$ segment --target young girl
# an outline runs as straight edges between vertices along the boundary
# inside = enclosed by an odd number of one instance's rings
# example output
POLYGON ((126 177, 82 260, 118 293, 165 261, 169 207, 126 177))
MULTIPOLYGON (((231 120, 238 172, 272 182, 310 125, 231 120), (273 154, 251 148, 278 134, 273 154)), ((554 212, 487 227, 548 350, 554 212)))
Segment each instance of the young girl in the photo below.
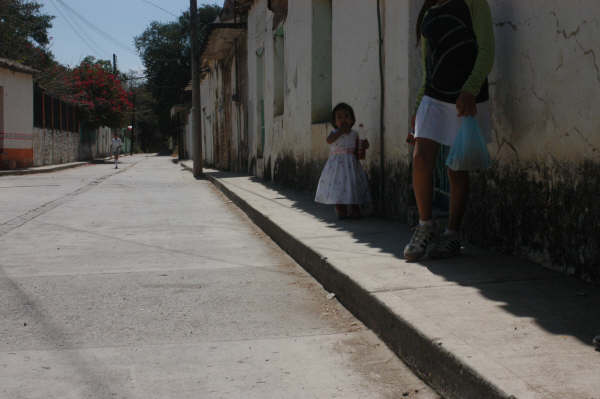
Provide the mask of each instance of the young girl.
POLYGON ((422 46, 424 73, 423 85, 418 97, 416 114, 413 118, 414 135, 410 133, 407 140, 415 144, 413 155, 413 184, 420 220, 412 238, 404 250, 406 260, 414 261, 424 256, 430 245, 429 256, 436 258, 454 256, 460 254, 461 246, 458 233, 466 205, 469 185, 468 172, 448 170, 450 185, 450 214, 447 229, 440 237, 436 237, 432 219, 433 171, 440 144, 451 146, 460 128, 462 117, 475 116, 486 139, 489 143, 490 124, 488 104, 489 97, 487 76, 492 69, 494 57, 494 39, 491 13, 487 0, 425 0, 417 22, 417 37, 422 46))
MULTIPOLYGON (((323 170, 318 184, 315 201, 326 204, 335 204, 337 216, 341 219, 348 217, 360 218, 360 204, 370 202, 370 194, 366 175, 357 157, 358 133, 351 129, 355 123, 354 111, 348 104, 340 103, 332 111, 332 125, 336 128, 327 136, 327 143, 331 146, 328 160, 323 170)), ((363 148, 368 148, 368 141, 363 140, 363 148)))

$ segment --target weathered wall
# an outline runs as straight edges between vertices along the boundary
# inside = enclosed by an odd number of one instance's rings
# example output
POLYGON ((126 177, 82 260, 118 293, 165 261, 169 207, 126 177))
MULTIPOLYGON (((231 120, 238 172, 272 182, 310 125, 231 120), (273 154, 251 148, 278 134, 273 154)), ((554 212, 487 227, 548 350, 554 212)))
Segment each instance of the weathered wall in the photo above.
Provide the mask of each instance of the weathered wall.
POLYGON ((247 37, 244 35, 235 42, 233 53, 233 58, 231 64, 231 75, 232 99, 229 103, 231 119, 231 149, 232 157, 231 168, 236 171, 240 171, 247 172, 248 167, 248 163, 247 112, 248 91, 247 88, 247 65, 245 60, 247 59, 247 37))
MULTIPOLYGON (((572 4, 559 0, 528 2, 513 0, 489 0, 493 15, 496 40, 496 61, 490 78, 492 118, 494 142, 489 146, 495 164, 488 172, 473 174, 471 202, 464 225, 465 235, 477 243, 524 256, 550 267, 600 282, 600 268, 598 264, 600 213, 597 206, 600 170, 600 121, 594 113, 600 93, 599 41, 593 40, 600 35, 600 3, 594 0, 579 0, 572 4)), ((376 0, 332 0, 332 104, 345 100, 355 108, 358 122, 366 125, 363 133, 371 142, 366 163, 373 193, 383 214, 406 220, 414 204, 411 186, 411 149, 405 142, 421 77, 421 55, 416 45, 415 24, 423 0, 381 0, 382 9, 384 88, 384 170, 382 175, 380 141, 380 95, 376 0), (382 181, 386 191, 380 192, 382 181)), ((327 154, 325 138, 332 126, 322 123, 312 124, 313 42, 313 1, 290 1, 285 27, 285 95, 283 116, 273 117, 274 58, 272 23, 266 0, 257 0, 250 12, 248 23, 249 125, 249 148, 253 173, 298 187, 313 189, 327 154), (260 134, 258 91, 265 100, 265 136, 264 159, 257 159, 260 134), (263 56, 264 79, 258 88, 257 56, 263 56)))
POLYGON ((38 166, 65 163, 79 161, 80 153, 79 147, 80 143, 80 133, 71 132, 47 129, 34 128, 33 135, 33 145, 34 165, 38 166))
POLYGON ((284 113, 275 117, 275 88, 273 26, 273 13, 267 9, 267 0, 257 0, 248 15, 248 106, 249 158, 251 171, 260 176, 272 176, 275 171, 276 165, 280 165, 277 174, 282 175, 281 165, 290 164, 283 159, 288 158, 294 161, 309 162, 312 157, 311 100, 311 36, 312 5, 310 1, 289 2, 288 13, 284 27, 285 34, 284 43, 284 113), (265 132, 263 158, 259 156, 261 136, 260 95, 262 89, 264 104, 264 122, 265 132), (264 77, 261 90, 259 90, 259 67, 264 64, 264 77))
POLYGON ((202 142, 203 162, 206 166, 210 166, 214 165, 217 140, 217 135, 219 126, 218 111, 218 106, 221 100, 219 88, 220 82, 219 76, 220 72, 217 63, 211 63, 210 67, 210 71, 202 81, 200 86, 200 90, 202 101, 201 108, 202 122, 202 142))
POLYGON ((550 162, 557 160, 579 162, 584 158, 600 160, 600 120, 596 115, 598 98, 600 98, 600 45, 598 39, 600 32, 600 3, 595 0, 581 0, 567 3, 560 0, 548 0, 531 2, 491 0, 495 26, 497 53, 494 71, 491 76, 493 110, 496 139, 494 150, 497 159, 504 163, 515 161, 539 161, 550 162))
POLYGON ((88 129, 82 128, 80 132, 79 147, 79 160, 90 160, 101 157, 108 156, 110 153, 110 148, 112 136, 112 129, 107 127, 102 127, 95 129, 88 129))
POLYGON ((0 87, 2 87, 3 97, 3 127, 0 127, 0 140, 2 140, 2 145, 3 151, 0 155, 0 168, 7 167, 9 161, 14 161, 17 167, 24 167, 31 166, 33 162, 32 136, 33 132, 33 84, 31 75, 2 68, 0 68, 0 87))

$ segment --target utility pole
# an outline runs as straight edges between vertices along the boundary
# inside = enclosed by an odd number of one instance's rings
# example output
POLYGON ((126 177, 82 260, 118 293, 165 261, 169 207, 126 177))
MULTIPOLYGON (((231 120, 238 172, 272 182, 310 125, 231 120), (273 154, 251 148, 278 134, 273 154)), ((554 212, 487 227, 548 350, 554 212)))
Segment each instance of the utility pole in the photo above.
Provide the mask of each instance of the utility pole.
POLYGON ((131 134, 131 142, 130 155, 133 155, 134 151, 135 136, 136 124, 136 100, 137 88, 135 88, 133 92, 133 99, 132 97, 133 103, 133 116, 131 134))
POLYGON ((193 175, 197 178, 203 176, 202 147, 201 112, 200 83, 200 62, 198 50, 197 4, 197 0, 190 0, 190 15, 191 37, 192 79, 192 127, 193 147, 194 151, 193 156, 193 175))
POLYGON ((116 75, 117 71, 117 58, 116 54, 113 53, 113 75, 116 75))

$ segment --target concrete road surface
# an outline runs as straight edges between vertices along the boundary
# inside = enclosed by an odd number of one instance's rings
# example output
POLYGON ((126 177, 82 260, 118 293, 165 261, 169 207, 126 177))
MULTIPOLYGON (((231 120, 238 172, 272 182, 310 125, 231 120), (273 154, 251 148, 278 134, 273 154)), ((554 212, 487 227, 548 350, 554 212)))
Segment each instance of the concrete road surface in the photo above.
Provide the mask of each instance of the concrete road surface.
POLYGON ((0 177, 0 399, 164 398, 438 398, 369 331, 275 245, 207 181, 196 180, 167 157, 140 155, 126 158, 118 171, 110 165, 93 165, 50 174, 0 177))

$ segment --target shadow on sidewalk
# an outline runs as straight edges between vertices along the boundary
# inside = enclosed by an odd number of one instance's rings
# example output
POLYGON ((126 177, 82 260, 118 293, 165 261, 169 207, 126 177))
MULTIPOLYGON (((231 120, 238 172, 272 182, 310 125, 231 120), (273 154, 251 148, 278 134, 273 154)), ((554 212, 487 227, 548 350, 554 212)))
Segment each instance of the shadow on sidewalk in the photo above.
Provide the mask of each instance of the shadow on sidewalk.
MULTIPOLYGON (((593 348, 592 338, 600 333, 600 288, 516 257, 497 253, 467 245, 464 256, 440 261, 427 259, 417 262, 434 274, 449 282, 477 289, 482 296, 497 303, 498 307, 520 318, 529 318, 550 334, 573 336, 593 348)), ((268 197, 252 192, 276 205, 291 208, 309 214, 332 229, 332 238, 339 232, 349 233, 357 242, 379 250, 383 254, 392 255, 396 258, 403 259, 403 247, 410 240, 411 231, 408 226, 388 219, 372 217, 356 220, 336 220, 333 207, 315 203, 311 194, 275 185, 252 176, 252 181, 276 192, 276 196, 268 197)), ((225 172, 209 172, 212 177, 225 180, 248 175, 225 172)), ((344 250, 346 254, 361 255, 361 247, 357 245, 356 252, 344 250)), ((321 249, 332 251, 341 250, 332 243, 331 247, 321 249)), ((242 190, 248 190, 232 182, 226 182, 242 190)))

